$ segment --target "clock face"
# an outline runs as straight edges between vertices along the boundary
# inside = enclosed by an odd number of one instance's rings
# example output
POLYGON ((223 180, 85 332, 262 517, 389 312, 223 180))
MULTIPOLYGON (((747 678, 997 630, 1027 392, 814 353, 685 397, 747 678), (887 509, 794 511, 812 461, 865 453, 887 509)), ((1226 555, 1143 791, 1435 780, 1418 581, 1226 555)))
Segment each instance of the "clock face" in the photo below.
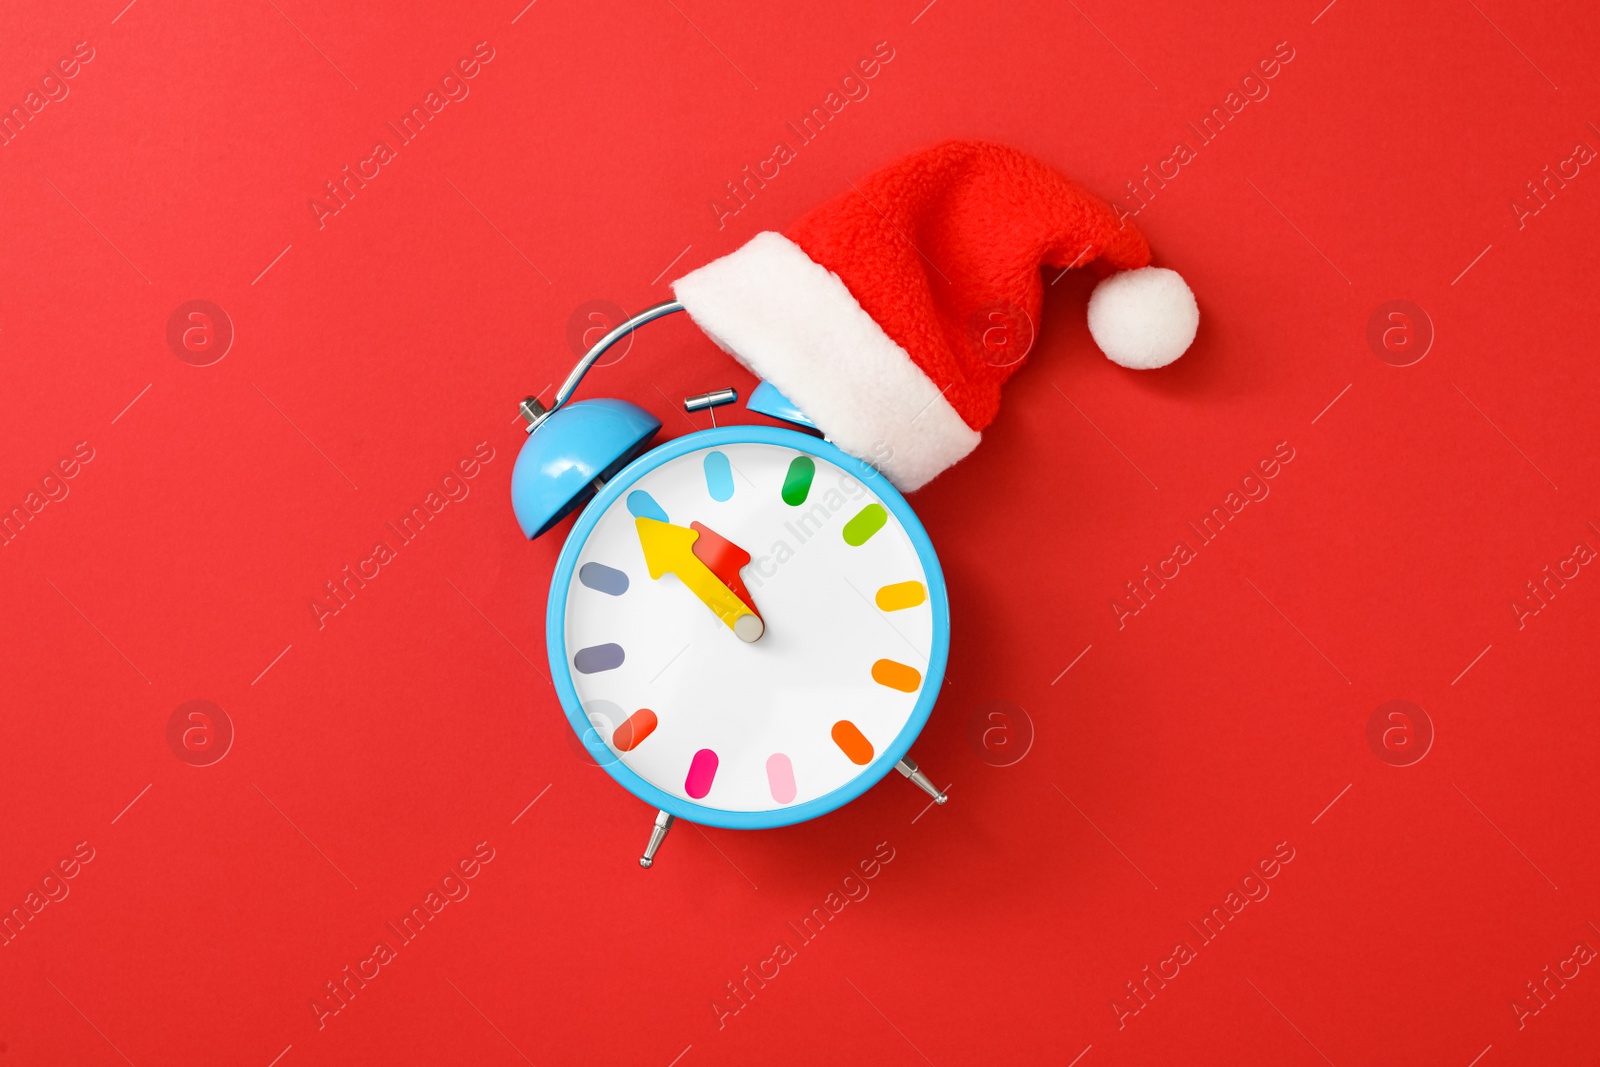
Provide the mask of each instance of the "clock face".
POLYGON ((596 497, 572 531, 553 582, 548 626, 552 668, 570 720, 608 771, 643 800, 695 821, 726 826, 772 826, 808 819, 853 798, 889 771, 921 729, 941 682, 948 639, 946 596, 936 557, 910 507, 874 470, 826 443, 793 431, 731 426, 680 438, 634 462, 596 497))

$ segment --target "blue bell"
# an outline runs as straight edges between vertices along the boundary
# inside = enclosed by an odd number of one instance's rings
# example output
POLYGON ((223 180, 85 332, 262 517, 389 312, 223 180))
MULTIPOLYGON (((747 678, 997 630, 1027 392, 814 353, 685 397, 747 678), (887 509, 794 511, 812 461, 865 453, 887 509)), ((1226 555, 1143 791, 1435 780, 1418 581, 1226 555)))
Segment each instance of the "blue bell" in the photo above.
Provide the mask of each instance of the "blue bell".
POLYGON ((525 535, 531 539, 544 534, 568 514, 585 503, 599 489, 595 482, 608 480, 645 449, 662 426, 660 420, 636 405, 619 399, 599 398, 567 403, 541 421, 522 446, 514 467, 511 486, 513 511, 525 535))

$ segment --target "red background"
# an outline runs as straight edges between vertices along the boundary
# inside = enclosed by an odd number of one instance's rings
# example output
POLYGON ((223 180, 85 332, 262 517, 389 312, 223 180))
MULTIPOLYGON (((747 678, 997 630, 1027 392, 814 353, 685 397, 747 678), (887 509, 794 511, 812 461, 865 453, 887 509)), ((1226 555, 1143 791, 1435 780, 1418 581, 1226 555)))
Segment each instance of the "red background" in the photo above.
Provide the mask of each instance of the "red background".
MULTIPOLYGON (((1586 966, 1521 1027, 1513 1001, 1599 931, 1595 690, 1600 580, 1586 567, 1520 628, 1511 602, 1582 542, 1600 549, 1591 331, 1600 181, 1586 166, 1519 228, 1511 199, 1597 134, 1593 7, 1475 2, 1193 5, 820 3, 789 10, 725 1, 337 5, 306 0, 101 0, 16 7, 0 16, 0 102, 13 107, 82 39, 95 56, 1 153, 0 504, 17 507, 80 441, 94 457, 0 552, 4 702, 0 908, 18 907, 82 840, 95 856, 0 952, 0 1064, 711 1063, 1582 1063, 1599 1054, 1600 974, 1586 966), (597 298, 635 309, 667 297, 669 280, 796 216, 902 152, 953 136, 988 137, 1031 151, 1106 196, 1117 195, 1285 40, 1294 60, 1138 214, 1160 262, 1185 274, 1203 309, 1198 343, 1173 369, 1136 376, 1097 356, 1082 324, 1088 277, 1050 286, 1039 342, 977 453, 912 498, 945 562, 954 624, 948 687, 914 753, 952 796, 939 810, 896 775, 841 812, 792 829, 750 833, 677 827, 651 873, 635 865, 653 814, 576 754, 545 675, 542 612, 560 535, 525 543, 508 507, 517 400, 564 375, 573 311, 597 298), (495 56, 417 140, 321 229, 307 203, 483 40, 495 56), (721 229, 708 203, 883 40, 895 56, 819 137, 721 229), (481 841, 495 851, 470 888, 320 1029, 312 1001, 481 841), (470 487, 321 629, 309 604, 482 441, 495 453, 470 487), (1269 487, 1122 628, 1109 604, 1283 441, 1295 452, 1269 487), (191 298, 223 307, 237 335, 222 361, 194 367, 168 348, 167 318, 191 298), (1367 320, 1393 298, 1420 304, 1437 334, 1424 360, 1396 368, 1368 347, 1367 320), (166 739, 175 708, 197 698, 221 706, 237 735, 220 763, 187 765, 166 739), (1413 766, 1367 736, 1374 711, 1395 698, 1419 704, 1437 736, 1413 766), (1210 945, 1189 930, 1283 841, 1295 857, 1210 945), (883 841, 895 856, 812 943, 790 930, 883 841), (720 1026, 714 1003, 783 939, 797 955, 720 1026), (1126 986, 1182 939, 1199 954, 1134 1015, 1126 986), (992 701, 1010 702, 986 742, 973 717, 992 701)), ((656 326, 588 388, 651 406, 675 435, 710 422, 676 407, 685 394, 751 382, 684 320, 656 326)))

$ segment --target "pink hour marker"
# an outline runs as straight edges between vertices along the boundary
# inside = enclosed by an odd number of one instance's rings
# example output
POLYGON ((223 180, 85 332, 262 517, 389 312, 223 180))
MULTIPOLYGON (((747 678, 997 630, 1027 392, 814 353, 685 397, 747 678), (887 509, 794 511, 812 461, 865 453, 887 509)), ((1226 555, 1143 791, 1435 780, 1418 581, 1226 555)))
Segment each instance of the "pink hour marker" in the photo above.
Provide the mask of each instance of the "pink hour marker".
POLYGON ((710 791, 719 763, 717 754, 712 749, 701 749, 693 757, 685 782, 685 792, 695 800, 703 799, 710 791))
POLYGON ((768 757, 766 765, 770 791, 774 800, 781 804, 791 803, 797 795, 797 791, 791 759, 786 754, 778 753, 768 757))

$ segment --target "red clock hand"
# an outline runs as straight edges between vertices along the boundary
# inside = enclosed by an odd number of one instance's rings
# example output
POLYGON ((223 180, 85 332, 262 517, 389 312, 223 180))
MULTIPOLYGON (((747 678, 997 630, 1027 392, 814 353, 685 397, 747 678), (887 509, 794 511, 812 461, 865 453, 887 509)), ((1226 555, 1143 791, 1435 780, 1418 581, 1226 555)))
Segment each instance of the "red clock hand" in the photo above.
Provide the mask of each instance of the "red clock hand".
POLYGON ((741 569, 752 561, 750 554, 735 544, 722 537, 699 522, 692 522, 689 527, 700 535, 692 546, 692 552, 717 578, 726 587, 740 599, 751 612, 761 617, 752 597, 742 580, 741 569))

